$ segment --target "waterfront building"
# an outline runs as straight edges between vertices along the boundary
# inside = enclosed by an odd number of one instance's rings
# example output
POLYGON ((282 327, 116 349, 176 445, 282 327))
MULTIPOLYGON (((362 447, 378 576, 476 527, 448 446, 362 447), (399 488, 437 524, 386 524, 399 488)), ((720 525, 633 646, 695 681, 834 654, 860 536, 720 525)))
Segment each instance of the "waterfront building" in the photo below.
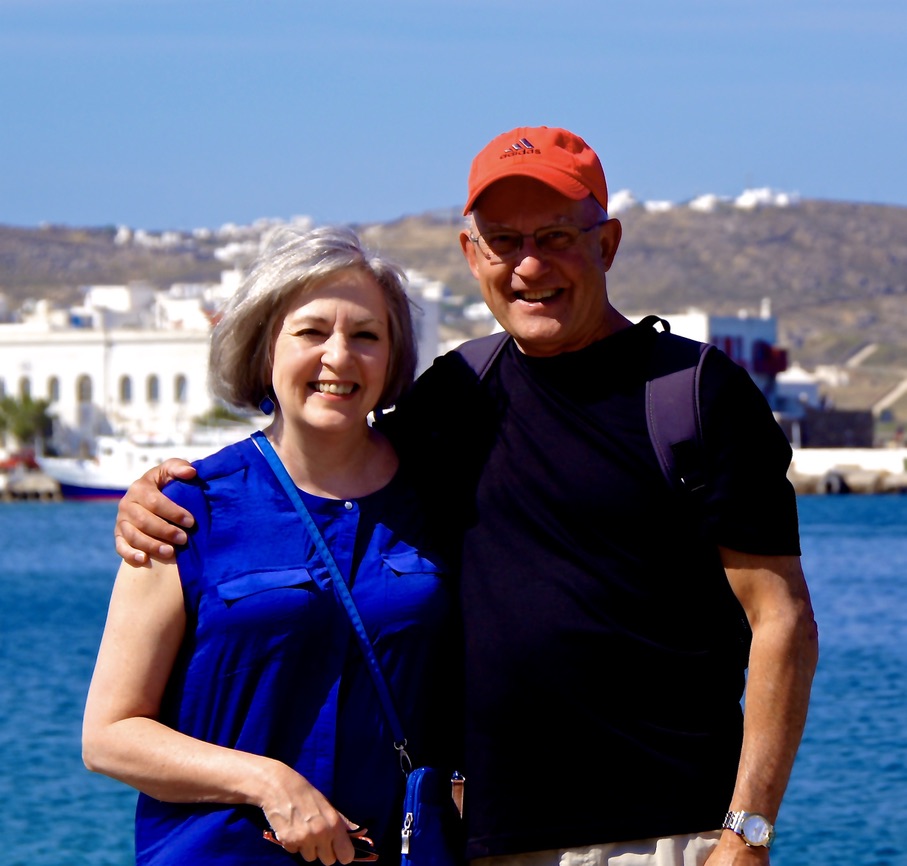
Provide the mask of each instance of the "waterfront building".
POLYGON ((712 314, 692 309, 684 313, 670 314, 663 317, 669 321, 672 333, 699 341, 713 344, 722 350, 734 361, 744 367, 762 391, 775 411, 782 411, 782 399, 777 388, 777 376, 788 368, 788 358, 786 350, 777 346, 777 320, 771 312, 769 300, 765 299, 762 303, 756 316, 746 309, 734 316, 712 314))
POLYGON ((777 346, 777 321, 771 312, 769 302, 764 300, 757 315, 744 310, 736 316, 715 315, 696 310, 664 316, 670 323, 672 332, 693 339, 714 344, 747 370, 766 397, 781 427, 795 449, 842 448, 870 448, 874 443, 874 421, 871 411, 845 411, 826 405, 820 389, 820 379, 834 375, 840 377, 843 373, 826 368, 811 374, 797 366, 790 367, 786 350, 777 346))
MULTIPOLYGON (((47 449, 63 455, 92 455, 98 435, 126 436, 146 441, 190 441, 198 419, 216 407, 207 387, 208 349, 211 326, 222 303, 237 288, 242 274, 228 269, 218 284, 177 284, 162 292, 143 282, 122 286, 91 286, 83 288, 84 302, 70 309, 54 309, 45 301, 34 302, 15 322, 0 324, 0 396, 48 400, 54 426, 47 449)), ((415 273, 410 275, 410 292, 416 305, 420 368, 425 368, 438 353, 439 308, 444 291, 443 285, 415 273)))

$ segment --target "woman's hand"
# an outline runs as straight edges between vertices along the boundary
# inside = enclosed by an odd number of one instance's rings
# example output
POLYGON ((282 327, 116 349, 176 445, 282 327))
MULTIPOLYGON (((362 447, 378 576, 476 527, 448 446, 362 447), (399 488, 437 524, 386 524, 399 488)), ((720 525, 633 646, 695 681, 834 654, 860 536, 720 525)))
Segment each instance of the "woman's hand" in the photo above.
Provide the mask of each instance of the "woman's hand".
POLYGON ((337 862, 348 865, 356 854, 350 837, 351 831, 360 831, 359 827, 333 808, 326 798, 305 779, 286 765, 275 762, 274 772, 268 774, 273 786, 267 793, 261 806, 267 820, 274 833, 275 841, 291 853, 298 853, 308 862, 319 860, 327 866, 337 862))
POLYGON ((142 565, 153 559, 162 562, 174 562, 174 546, 185 544, 188 537, 181 527, 188 529, 195 523, 189 512, 175 504, 160 492, 167 483, 176 479, 187 480, 195 476, 196 470, 190 463, 179 458, 172 458, 149 470, 131 485, 119 503, 115 532, 115 544, 117 553, 127 562, 142 565))

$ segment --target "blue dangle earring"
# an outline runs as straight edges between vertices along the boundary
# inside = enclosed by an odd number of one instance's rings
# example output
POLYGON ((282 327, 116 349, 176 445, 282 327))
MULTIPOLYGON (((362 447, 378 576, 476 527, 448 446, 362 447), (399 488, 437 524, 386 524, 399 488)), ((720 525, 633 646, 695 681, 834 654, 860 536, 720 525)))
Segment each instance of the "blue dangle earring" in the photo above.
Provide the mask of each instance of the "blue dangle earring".
POLYGON ((272 415, 275 409, 275 404, 269 395, 265 395, 260 402, 259 405, 260 410, 266 415, 272 415))

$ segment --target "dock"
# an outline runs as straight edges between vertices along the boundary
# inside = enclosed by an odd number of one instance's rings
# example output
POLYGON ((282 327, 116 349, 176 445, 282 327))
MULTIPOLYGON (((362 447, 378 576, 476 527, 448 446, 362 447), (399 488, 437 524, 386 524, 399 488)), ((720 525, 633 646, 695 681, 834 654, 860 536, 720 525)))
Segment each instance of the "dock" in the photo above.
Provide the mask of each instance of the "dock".
POLYGON ((889 448, 810 448, 794 449, 793 457, 788 476, 798 494, 844 494, 851 493, 872 494, 907 493, 907 447, 889 448))
POLYGON ((31 471, 16 471, 0 473, 0 501, 7 502, 28 500, 49 501, 58 501, 63 499, 59 484, 43 472, 33 470, 31 471))
MULTIPOLYGON (((788 477, 798 494, 907 494, 907 448, 805 448, 794 450, 788 477)), ((41 471, 26 471, 0 472, 0 501, 7 502, 29 500, 58 501, 62 498, 59 483, 41 471)))

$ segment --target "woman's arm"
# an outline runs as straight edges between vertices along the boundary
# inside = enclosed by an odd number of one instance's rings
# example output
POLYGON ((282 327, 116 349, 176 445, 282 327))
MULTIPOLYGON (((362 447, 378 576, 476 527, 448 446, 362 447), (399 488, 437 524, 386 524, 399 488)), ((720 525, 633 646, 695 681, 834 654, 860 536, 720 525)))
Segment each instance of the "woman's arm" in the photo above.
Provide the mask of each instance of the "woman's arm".
POLYGON ((114 777, 159 800, 174 802, 210 802, 253 805, 260 808, 286 849, 313 861, 350 863, 354 853, 347 832, 353 825, 333 808, 319 792, 290 767, 273 759, 210 744, 177 732, 157 721, 162 697, 183 637, 186 622, 179 574, 176 565, 154 563, 146 568, 123 563, 118 573, 83 719, 83 758, 88 769, 114 777))

